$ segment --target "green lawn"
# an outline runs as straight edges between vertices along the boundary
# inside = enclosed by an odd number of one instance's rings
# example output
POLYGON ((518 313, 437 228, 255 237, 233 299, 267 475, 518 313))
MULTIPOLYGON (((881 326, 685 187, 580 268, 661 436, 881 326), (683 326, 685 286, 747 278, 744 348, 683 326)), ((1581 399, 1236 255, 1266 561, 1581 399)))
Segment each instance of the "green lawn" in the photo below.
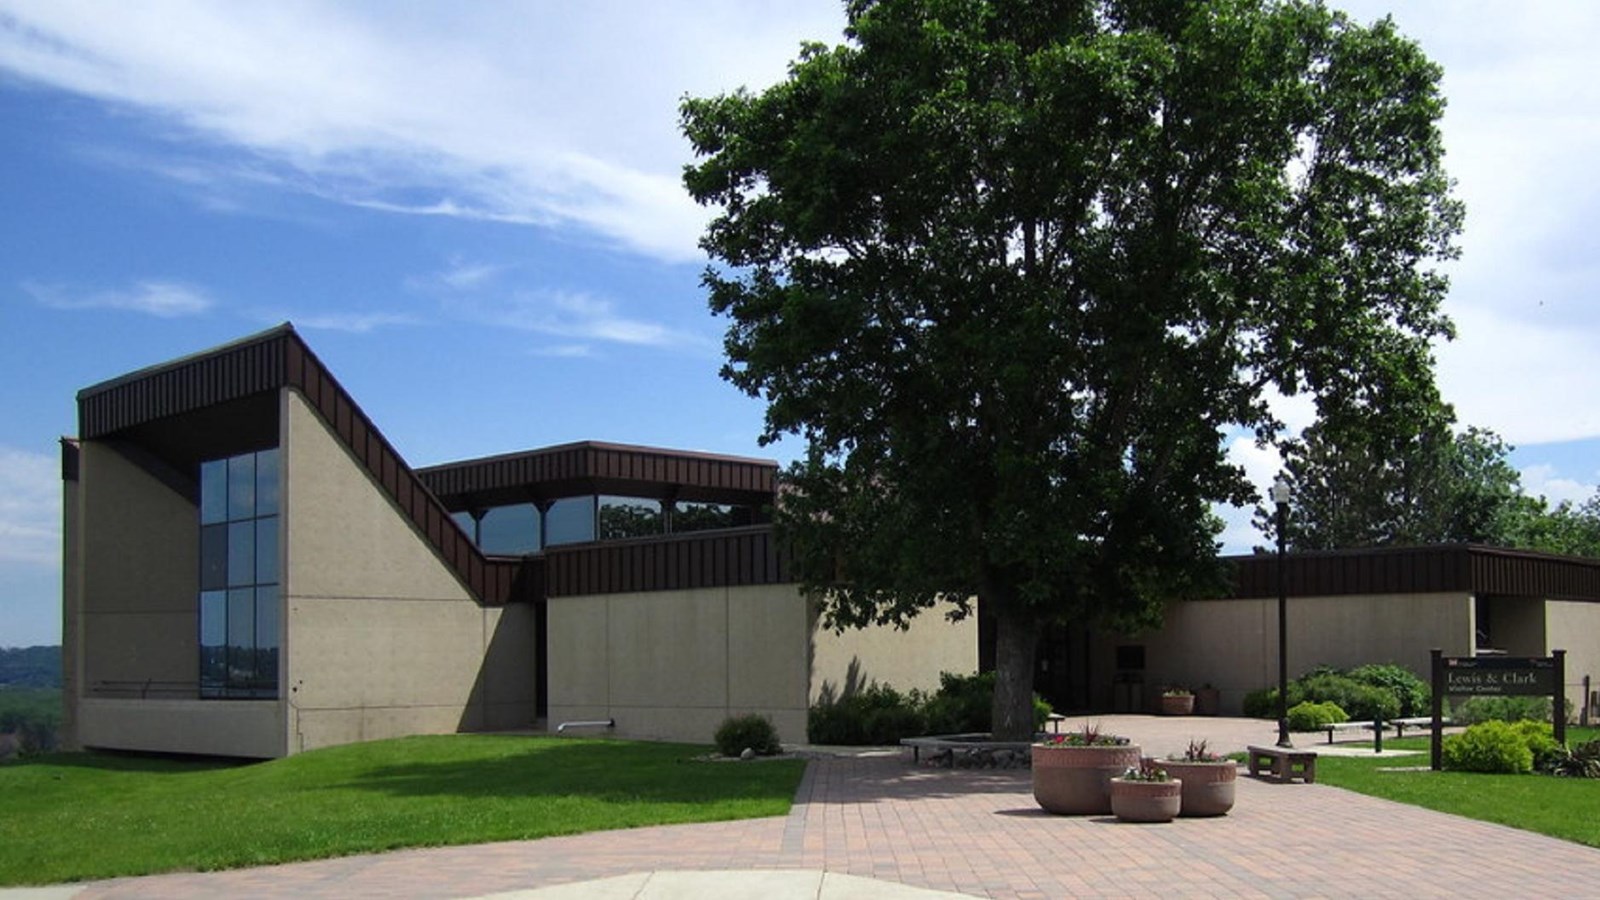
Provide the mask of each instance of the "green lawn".
MULTIPOLYGON (((1317 780, 1381 798, 1506 825, 1600 848, 1600 779, 1574 779, 1535 775, 1493 775, 1461 772, 1387 771, 1383 769, 1429 765, 1427 737, 1385 741, 1385 749, 1411 749, 1424 751, 1415 757, 1377 758, 1322 756, 1317 761, 1317 780)), ((1567 736, 1569 747, 1600 736, 1600 729, 1569 728, 1567 736)))
POLYGON ((652 825, 786 814, 805 765, 800 760, 713 763, 694 760, 709 748, 680 745, 521 736, 451 735, 366 743, 320 750, 277 761, 249 765, 102 754, 57 754, 0 766, 0 885, 35 884, 179 870, 208 870, 328 857, 404 847, 476 843, 652 825))

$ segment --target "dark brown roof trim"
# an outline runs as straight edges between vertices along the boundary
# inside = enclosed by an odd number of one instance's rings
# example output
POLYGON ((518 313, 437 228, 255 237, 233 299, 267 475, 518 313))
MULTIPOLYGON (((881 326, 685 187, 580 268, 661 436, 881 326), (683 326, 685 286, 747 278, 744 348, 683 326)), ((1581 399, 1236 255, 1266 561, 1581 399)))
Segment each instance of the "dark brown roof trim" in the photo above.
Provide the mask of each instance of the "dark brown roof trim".
POLYGON ((781 551, 773 537, 771 526, 761 526, 549 548, 544 555, 546 595, 554 597, 790 583, 787 554, 781 551))
POLYGON ((63 437, 60 441, 61 465, 61 477, 64 482, 75 482, 79 481, 80 457, 80 449, 78 441, 71 438, 63 437))
MULTIPOLYGON (((1358 594, 1397 594, 1455 592, 1600 602, 1600 560, 1570 557, 1480 545, 1450 544, 1418 547, 1378 548, 1288 554, 1285 561, 1286 590, 1290 596, 1338 596, 1358 594)), ((1278 596, 1276 554, 1268 553, 1223 558, 1234 568, 1236 598, 1268 598, 1278 596)))
POLYGON ((419 477, 441 498, 495 502, 513 499, 548 499, 585 493, 625 493, 637 496, 750 504, 768 504, 775 490, 778 465, 773 461, 600 442, 578 442, 548 448, 444 464, 418 470, 419 477))
POLYGON ((81 438, 104 439, 132 426, 285 387, 297 389, 333 432, 476 597, 489 606, 536 598, 539 589, 520 560, 487 559, 458 527, 446 510, 288 323, 240 340, 95 385, 78 393, 81 438))
POLYGON ((285 324, 216 348, 148 368, 83 389, 78 395, 80 438, 97 439, 136 425, 276 389, 284 384, 284 360, 287 343, 300 340, 290 325, 285 324))

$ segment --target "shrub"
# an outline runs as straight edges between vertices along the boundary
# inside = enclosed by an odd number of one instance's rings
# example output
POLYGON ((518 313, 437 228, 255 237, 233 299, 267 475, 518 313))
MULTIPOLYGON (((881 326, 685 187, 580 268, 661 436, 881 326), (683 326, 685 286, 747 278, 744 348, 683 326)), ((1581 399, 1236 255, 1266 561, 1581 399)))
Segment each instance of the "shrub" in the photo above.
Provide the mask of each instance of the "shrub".
POLYGON ((1535 771, 1550 772, 1562 755, 1563 747, 1554 738, 1553 727, 1550 723, 1524 720, 1512 723, 1513 730, 1522 738, 1532 755, 1532 764, 1535 771))
MULTIPOLYGON (((1551 722, 1552 698, 1533 696, 1475 696, 1462 701, 1455 705, 1451 716, 1456 723, 1470 725, 1493 720, 1512 722, 1523 720, 1551 722)), ((1569 699, 1565 705, 1569 722, 1572 714, 1572 703, 1569 699)))
POLYGON ((1557 756, 1550 770, 1553 774, 1565 777, 1600 778, 1600 738, 1580 744, 1569 751, 1564 748, 1559 749, 1557 756))
POLYGON ((1504 721, 1492 720, 1472 725, 1461 734, 1446 738, 1442 748, 1443 764, 1446 769, 1461 771, 1514 774, 1531 772, 1533 767, 1533 753, 1523 735, 1504 721))
POLYGON ((863 723, 865 743, 876 745, 895 745, 903 738, 917 736, 927 732, 925 719, 921 711, 910 703, 867 710, 863 723))
POLYGON ((1331 702, 1318 703, 1305 701, 1288 710, 1287 716, 1290 729, 1296 731, 1315 731, 1336 723, 1348 721, 1349 717, 1341 707, 1331 702))
POLYGON ((993 672, 962 675, 942 671, 939 691, 928 701, 925 710, 928 733, 947 734, 991 731, 992 722, 992 702, 994 686, 993 672))
MULTIPOLYGON (((869 720, 877 715, 879 729, 886 729, 890 721, 906 721, 902 710, 915 711, 910 699, 889 686, 875 684, 867 688, 844 696, 830 702, 821 702, 811 707, 808 717, 807 737, 810 742, 818 744, 857 745, 877 743, 869 734, 869 720)), ((885 742, 894 743, 901 737, 921 733, 921 720, 919 716, 916 728, 885 742)))
POLYGON ((1335 704, 1348 713, 1352 719, 1369 720, 1377 718, 1390 719, 1398 716, 1400 705, 1394 694, 1385 689, 1366 684, 1348 676, 1322 669, 1304 676, 1298 682, 1304 702, 1335 704))
POLYGON ((1242 702, 1242 711, 1245 716, 1255 718, 1275 718, 1277 706, 1277 692, 1275 688, 1264 688, 1246 694, 1242 702))
POLYGON ((748 714, 740 716, 730 716, 715 730, 714 741, 719 751, 725 756, 739 756, 747 748, 759 755, 774 755, 781 751, 778 735, 770 720, 760 714, 748 714))
POLYGON ((1391 692, 1398 704, 1398 716, 1411 717, 1427 715, 1431 712, 1431 686, 1405 667, 1392 664, 1368 664, 1350 670, 1348 676, 1355 681, 1391 692))
MULTIPOLYGON (((941 687, 931 698, 916 690, 903 694, 888 686, 875 684, 865 689, 834 699, 824 699, 809 709, 806 735, 811 743, 842 745, 893 744, 903 738, 917 735, 986 732, 991 730, 994 673, 959 675, 941 672, 941 687)), ((1033 699, 1034 729, 1042 730, 1051 706, 1036 695, 1033 699)))

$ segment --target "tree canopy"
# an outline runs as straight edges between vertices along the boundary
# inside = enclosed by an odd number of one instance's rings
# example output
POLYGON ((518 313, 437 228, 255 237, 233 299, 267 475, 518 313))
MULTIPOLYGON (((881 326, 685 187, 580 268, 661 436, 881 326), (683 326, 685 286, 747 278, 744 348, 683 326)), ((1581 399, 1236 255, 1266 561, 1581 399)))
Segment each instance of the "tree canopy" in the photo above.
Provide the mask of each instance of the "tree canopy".
MULTIPOLYGON (((1284 473, 1294 498, 1286 532, 1287 544, 1293 550, 1320 550, 1459 542, 1485 544, 1568 555, 1600 557, 1600 493, 1578 506, 1564 501, 1553 506, 1543 497, 1528 496, 1508 456, 1512 448, 1493 431, 1473 426, 1456 433, 1451 408, 1437 404, 1405 418, 1341 422, 1320 421, 1283 447, 1284 473)), ((1276 524, 1271 510, 1258 505, 1255 522, 1270 535, 1276 524)))
POLYGON ((1312 393, 1325 415, 1433 392, 1429 341, 1450 331, 1438 308, 1447 283, 1431 265, 1452 255, 1461 213, 1441 164, 1439 70, 1387 20, 1365 27, 1316 3, 1269 0, 851 0, 843 45, 807 44, 783 81, 767 90, 685 100, 681 121, 699 159, 684 172, 690 194, 719 211, 701 241, 714 260, 704 277, 713 311, 728 318, 724 378, 768 403, 763 441, 798 433, 807 443, 775 521, 794 544, 797 573, 836 626, 899 622, 944 602, 959 617, 975 599, 996 624, 996 734, 1031 732, 1030 679, 1040 624, 1071 621, 1131 628, 1158 622, 1161 602, 1213 589, 1219 577, 1213 503, 1250 503, 1255 491, 1222 451, 1223 431, 1242 427, 1269 441, 1281 431, 1265 392, 1312 393))

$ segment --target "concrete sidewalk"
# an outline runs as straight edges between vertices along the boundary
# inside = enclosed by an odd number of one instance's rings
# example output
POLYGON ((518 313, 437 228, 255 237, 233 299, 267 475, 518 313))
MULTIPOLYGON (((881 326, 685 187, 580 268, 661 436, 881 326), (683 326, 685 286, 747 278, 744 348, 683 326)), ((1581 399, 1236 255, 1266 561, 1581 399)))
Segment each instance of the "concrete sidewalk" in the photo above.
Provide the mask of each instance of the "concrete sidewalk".
MULTIPOLYGON (((910 766, 906 753, 864 754, 813 760, 786 817, 697 825, 667 826, 521 842, 406 851, 217 873, 165 875, 90 883, 43 895, 56 898, 321 897, 610 897, 712 900, 723 896, 926 898, 925 890, 1011 898, 1101 897, 1479 897, 1600 895, 1600 850, 1520 831, 1366 797, 1321 784, 1276 785, 1241 777, 1235 810, 1224 818, 1132 826, 1107 817, 1054 817, 1037 809, 1027 771, 955 771, 910 766)), ((1221 752, 1276 738, 1269 722, 1105 716, 1105 729, 1130 735, 1155 756, 1204 736, 1221 752)))

